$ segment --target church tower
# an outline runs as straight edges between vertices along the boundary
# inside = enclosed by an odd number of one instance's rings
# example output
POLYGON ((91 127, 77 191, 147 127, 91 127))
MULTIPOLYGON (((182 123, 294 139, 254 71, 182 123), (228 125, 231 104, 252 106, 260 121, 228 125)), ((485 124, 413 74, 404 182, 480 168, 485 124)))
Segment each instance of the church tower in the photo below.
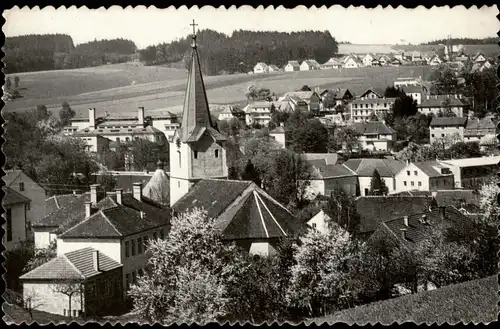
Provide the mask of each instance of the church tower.
POLYGON ((186 88, 181 125, 172 138, 170 145, 170 206, 174 205, 181 197, 185 195, 194 184, 201 179, 210 178, 227 178, 228 172, 226 161, 226 152, 224 143, 226 139, 217 129, 213 123, 210 113, 197 50, 196 40, 195 25, 193 20, 192 50, 191 61, 186 88))

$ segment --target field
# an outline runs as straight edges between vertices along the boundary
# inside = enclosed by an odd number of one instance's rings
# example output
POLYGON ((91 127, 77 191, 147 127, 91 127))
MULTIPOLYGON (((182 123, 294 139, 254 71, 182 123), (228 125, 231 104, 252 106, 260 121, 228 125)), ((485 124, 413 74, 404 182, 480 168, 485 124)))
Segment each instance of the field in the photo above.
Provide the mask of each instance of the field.
POLYGON ((395 322, 399 324, 409 321, 419 324, 425 323, 429 325, 435 323, 439 325, 446 323, 452 325, 463 321, 464 324, 473 323, 488 323, 496 320, 500 309, 497 304, 498 300, 498 280, 496 275, 482 279, 449 286, 439 289, 378 302, 341 311, 329 316, 312 320, 318 325, 325 322, 329 323, 342 322, 350 325, 354 323, 358 325, 373 324, 379 323, 383 325, 388 325, 395 322))
MULTIPOLYGON (((168 109, 173 112, 181 112, 187 75, 185 70, 163 67, 154 67, 138 66, 130 63, 126 64, 107 65, 93 68, 70 70, 36 72, 19 74, 22 97, 6 104, 4 111, 21 111, 34 108, 41 103, 50 109, 59 110, 63 101, 67 101, 78 115, 86 116, 88 107, 96 107, 100 113, 105 110, 111 113, 135 113, 137 106, 143 106, 147 109, 168 109)), ((245 92, 248 86, 252 84, 270 89, 277 94, 299 89, 304 85, 314 88, 324 89, 337 87, 351 89, 356 95, 370 87, 383 88, 392 84, 395 78, 414 76, 428 77, 431 71, 430 67, 387 67, 383 68, 368 68, 277 73, 260 75, 236 74, 204 77, 208 97, 210 104, 232 104, 245 102, 245 92)))

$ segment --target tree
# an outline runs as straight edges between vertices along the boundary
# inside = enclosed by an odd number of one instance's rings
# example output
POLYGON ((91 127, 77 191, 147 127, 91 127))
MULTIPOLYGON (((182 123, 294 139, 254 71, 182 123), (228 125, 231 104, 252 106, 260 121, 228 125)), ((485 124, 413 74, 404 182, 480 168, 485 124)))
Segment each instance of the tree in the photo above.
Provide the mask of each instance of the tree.
POLYGON ((405 94, 395 99, 392 109, 392 111, 395 119, 412 116, 418 113, 417 105, 416 100, 415 100, 411 97, 405 94))
POLYGON ((409 142, 407 146, 399 152, 397 153, 396 158, 401 161, 420 162, 426 161, 430 160, 435 159, 435 152, 429 147, 424 145, 420 145, 413 142, 409 142))
POLYGON ((263 100, 270 101, 272 100, 271 93, 270 89, 266 88, 258 87, 254 85, 250 85, 247 89, 246 94, 247 99, 250 101, 256 101, 263 100))
POLYGON ((346 152, 347 158, 350 158, 353 150, 360 150, 361 146, 359 139, 360 135, 354 128, 348 126, 342 127, 335 132, 337 132, 336 141, 336 149, 344 149, 346 152))
POLYGON ((252 181, 255 183, 259 186, 261 186, 261 181, 259 175, 252 162, 249 158, 246 166, 241 176, 241 180, 252 181))
POLYGON ((326 234, 310 229, 300 242, 293 245, 295 263, 291 269, 291 278, 287 296, 290 306, 299 308, 307 313, 309 317, 321 316, 352 305, 354 298, 352 291, 350 269, 357 260, 356 246, 352 241, 348 232, 337 226, 327 230, 326 234))
POLYGON ((6 90, 10 90, 12 86, 12 83, 10 77, 7 77, 5 80, 5 86, 6 90))
POLYGON ((482 213, 482 217, 485 222, 497 225, 498 216, 500 215, 500 209, 497 198, 500 192, 500 186, 499 188, 500 179, 496 178, 489 182, 490 183, 483 184, 480 190, 480 206, 482 213))
POLYGON ((15 89, 18 89, 19 87, 20 80, 19 76, 16 75, 14 78, 14 83, 15 89))
POLYGON ((107 171, 101 171, 97 176, 96 183, 101 185, 100 186, 104 189, 105 193, 107 191, 113 191, 116 186, 117 183, 116 178, 107 171))
POLYGON ((133 159, 133 163, 135 170, 147 170, 152 171, 156 169, 156 164, 158 160, 166 161, 168 164, 169 158, 169 144, 165 140, 160 143, 156 143, 146 139, 140 138, 133 141, 128 145, 128 149, 133 159))
POLYGON ((482 155, 479 144, 478 142, 465 142, 459 141, 452 144, 447 151, 449 158, 455 159, 481 157, 482 155))
POLYGON ((303 123, 296 126, 289 124, 286 126, 288 136, 290 136, 289 148, 298 153, 326 153, 328 144, 328 132, 324 125, 317 119, 308 119, 303 123))
POLYGON ((430 80, 434 82, 431 87, 431 93, 435 95, 452 95, 460 93, 457 75, 456 75, 454 70, 449 67, 445 65, 443 65, 433 70, 430 80))
POLYGON ((399 98, 405 95, 407 95, 401 90, 392 86, 388 86, 385 91, 384 93, 384 97, 389 98, 399 98))
POLYGON ((64 101, 61 106, 62 106, 61 110, 59 112, 59 117, 62 125, 65 126, 70 124, 70 120, 74 117, 76 113, 70 106, 66 101, 64 101))
POLYGON ((360 220, 359 214, 357 213, 355 201, 353 196, 349 195, 342 189, 338 188, 333 190, 328 200, 324 209, 326 213, 330 218, 333 222, 339 225, 353 235, 357 232, 358 225, 360 220))
POLYGON ((381 177, 377 169, 374 169, 372 177, 370 183, 370 195, 387 195, 389 191, 388 187, 386 186, 385 182, 381 177))
POLYGON ((79 298, 77 297, 83 298, 83 282, 80 280, 70 280, 64 279, 66 280, 58 280, 61 282, 59 283, 50 284, 50 289, 55 293, 63 294, 68 297, 68 316, 72 317, 71 316, 72 312, 72 306, 73 298, 79 298))
POLYGON ((46 106, 44 105, 37 105, 37 107, 35 111, 36 115, 36 119, 39 121, 43 121, 48 119, 50 115, 50 114, 48 111, 46 106))
POLYGON ((35 289, 32 290, 26 293, 24 293, 23 303, 23 307, 28 313, 30 317, 30 320, 33 321, 33 312, 39 308, 44 305, 43 298, 35 289))
POLYGON ((23 269, 23 273, 27 273, 45 263, 49 261, 57 256, 57 249, 56 240, 53 240, 47 248, 36 249, 33 256, 27 263, 23 269))

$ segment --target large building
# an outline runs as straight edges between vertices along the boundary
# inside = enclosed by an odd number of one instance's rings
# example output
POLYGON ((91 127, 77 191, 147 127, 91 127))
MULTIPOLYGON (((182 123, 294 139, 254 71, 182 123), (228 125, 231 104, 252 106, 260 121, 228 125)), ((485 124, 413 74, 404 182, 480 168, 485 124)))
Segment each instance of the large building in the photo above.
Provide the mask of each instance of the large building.
POLYGON ((427 161, 425 162, 417 162, 409 163, 396 174, 395 178, 396 188, 396 192, 411 191, 433 191, 449 189, 453 189, 455 185, 453 172, 449 168, 438 161, 427 161))
POLYGON ((430 143, 432 144, 433 142, 444 138, 455 139, 463 141, 464 139, 464 133, 467 122, 467 118, 459 117, 433 117, 430 124, 429 128, 430 132, 430 143))
POLYGON ((361 150, 378 151, 388 151, 392 150, 397 140, 397 135, 395 130, 383 122, 377 121, 372 121, 370 122, 357 122, 352 124, 352 128, 359 134, 359 142, 361 150))
POLYGON ((433 114, 437 117, 440 113, 443 114, 448 111, 453 113, 457 117, 464 117, 466 113, 467 105, 461 98, 459 95, 432 95, 426 94, 425 97, 421 97, 421 101, 418 107, 418 111, 423 114, 433 114))

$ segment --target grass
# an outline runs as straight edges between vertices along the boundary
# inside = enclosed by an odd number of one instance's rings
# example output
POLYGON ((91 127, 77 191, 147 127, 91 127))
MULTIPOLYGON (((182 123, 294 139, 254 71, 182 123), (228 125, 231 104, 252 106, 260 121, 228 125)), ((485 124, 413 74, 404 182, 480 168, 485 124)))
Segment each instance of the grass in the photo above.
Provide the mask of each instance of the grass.
POLYGON ((322 318, 312 319, 317 324, 326 322, 330 324, 338 322, 361 325, 379 323, 383 325, 387 325, 397 322, 398 324, 409 321, 418 324, 431 324, 435 323, 439 325, 444 323, 453 324, 461 322, 465 324, 472 323, 488 323, 496 320, 500 309, 498 305, 498 280, 496 275, 481 279, 444 287, 439 289, 373 303, 341 311, 322 318))

